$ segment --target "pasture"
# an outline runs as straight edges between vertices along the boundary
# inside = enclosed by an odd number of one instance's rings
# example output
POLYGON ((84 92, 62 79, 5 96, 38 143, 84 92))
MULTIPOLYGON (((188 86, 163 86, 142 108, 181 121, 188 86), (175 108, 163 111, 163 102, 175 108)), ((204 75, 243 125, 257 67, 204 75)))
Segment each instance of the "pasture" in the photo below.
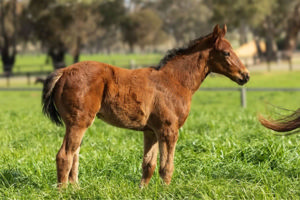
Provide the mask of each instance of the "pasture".
MULTIPOLYGON (((194 95, 190 114, 184 126, 180 131, 175 156, 175 170, 170 186, 166 186, 161 182, 157 169, 147 189, 140 190, 138 186, 141 176, 141 165, 143 150, 143 133, 131 131, 110 126, 99 120, 95 121, 85 134, 81 148, 79 172, 80 188, 74 188, 70 187, 60 194, 56 188, 56 175, 55 156, 61 145, 64 134, 64 128, 57 127, 41 114, 41 92, 6 92, 0 91, 0 116, 0 198, 5 199, 162 199, 300 199, 300 161, 299 157, 300 149, 300 135, 293 135, 289 137, 278 137, 273 135, 271 131, 264 128, 258 123, 257 113, 268 113, 278 117, 286 111, 272 107, 268 103, 294 110, 299 107, 300 92, 247 92, 247 109, 240 108, 239 92, 215 92, 199 91, 194 95)), ((299 87, 300 71, 290 72, 254 73, 246 87, 299 87)), ((225 77, 216 76, 207 78, 201 87, 239 87, 225 77)))
MULTIPOLYGON (((113 54, 109 55, 95 54, 83 54, 79 57, 81 61, 91 60, 96 61, 107 63, 122 67, 127 68, 131 65, 131 60, 134 60, 137 67, 142 66, 149 66, 157 63, 161 59, 162 55, 158 54, 113 54)), ((12 72, 26 72, 31 71, 29 72, 42 71, 49 71, 53 70, 51 59, 44 54, 39 54, 35 55, 31 54, 26 54, 22 55, 18 55, 16 58, 16 62, 12 72)), ((73 59, 68 53, 65 60, 67 66, 73 63, 73 59)), ((2 68, 2 63, 0 63, 0 73, 4 72, 2 68)))

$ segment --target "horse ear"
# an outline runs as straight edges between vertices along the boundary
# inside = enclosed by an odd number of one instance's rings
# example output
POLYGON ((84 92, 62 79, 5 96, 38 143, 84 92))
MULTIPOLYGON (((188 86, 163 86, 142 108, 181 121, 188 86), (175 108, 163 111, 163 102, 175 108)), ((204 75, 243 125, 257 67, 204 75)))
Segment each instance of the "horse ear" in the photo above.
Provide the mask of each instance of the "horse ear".
POLYGON ((223 38, 227 32, 227 26, 228 25, 224 24, 223 31, 223 38))
POLYGON ((213 38, 215 39, 219 37, 221 30, 219 26, 219 24, 218 24, 214 27, 213 32, 213 38))
POLYGON ((223 29, 221 29, 219 25, 218 23, 215 27, 212 36, 213 34, 212 39, 213 37, 213 43, 217 43, 215 42, 220 38, 224 37, 224 34, 223 29))

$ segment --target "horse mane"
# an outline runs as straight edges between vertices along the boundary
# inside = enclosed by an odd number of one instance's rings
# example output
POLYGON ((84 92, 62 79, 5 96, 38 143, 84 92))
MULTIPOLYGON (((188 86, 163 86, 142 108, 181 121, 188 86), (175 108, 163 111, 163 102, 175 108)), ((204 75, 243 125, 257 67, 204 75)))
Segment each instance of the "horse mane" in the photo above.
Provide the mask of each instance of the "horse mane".
POLYGON ((203 36, 200 37, 196 39, 192 40, 188 43, 188 45, 182 47, 176 48, 171 49, 167 51, 166 55, 160 60, 159 64, 155 67, 154 68, 158 70, 160 69, 167 64, 167 62, 171 60, 175 57, 179 55, 184 55, 190 53, 191 49, 193 49, 200 41, 209 37, 210 35, 211 37, 211 32, 210 34, 203 36))

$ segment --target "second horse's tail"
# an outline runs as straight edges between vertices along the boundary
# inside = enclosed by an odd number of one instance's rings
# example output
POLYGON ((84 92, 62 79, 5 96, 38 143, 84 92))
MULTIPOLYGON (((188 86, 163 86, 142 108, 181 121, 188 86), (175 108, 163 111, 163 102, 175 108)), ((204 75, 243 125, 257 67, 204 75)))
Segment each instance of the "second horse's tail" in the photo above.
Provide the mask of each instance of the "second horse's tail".
POLYGON ((53 94, 55 86, 57 82, 61 77, 63 75, 63 71, 61 70, 57 70, 49 75, 45 81, 44 84, 42 96, 42 104, 43 108, 42 109, 43 113, 51 119, 51 121, 60 126, 63 125, 61 118, 55 106, 54 102, 54 98, 53 94))
MULTIPOLYGON (((298 128, 300 128, 300 108, 292 114, 285 117, 281 119, 277 120, 273 120, 267 119, 261 116, 259 116, 259 120, 261 124, 267 128, 271 129, 278 132, 286 132, 295 130, 298 128)), ((299 131, 295 131, 290 133, 284 134, 287 135, 293 134, 299 131)))

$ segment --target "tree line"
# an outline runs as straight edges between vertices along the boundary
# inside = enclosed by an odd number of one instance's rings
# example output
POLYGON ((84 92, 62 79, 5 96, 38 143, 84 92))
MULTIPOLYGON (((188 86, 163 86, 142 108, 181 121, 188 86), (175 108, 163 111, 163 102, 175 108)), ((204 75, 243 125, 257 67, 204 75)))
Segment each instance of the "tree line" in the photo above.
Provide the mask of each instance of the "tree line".
POLYGON ((300 27, 300 0, 294 0, 211 0, 189 0, 185 1, 179 0, 46 0, 0 0, 0 48, 3 71, 8 74, 12 72, 17 53, 17 45, 25 49, 29 44, 40 47, 39 50, 47 53, 52 62, 55 69, 66 66, 65 57, 66 53, 72 54, 73 62, 78 62, 82 51, 96 52, 105 51, 109 53, 121 49, 125 49, 129 52, 133 52, 138 47, 142 52, 149 46, 154 48, 174 38, 177 45, 181 45, 189 41, 209 32, 214 24, 227 24, 230 31, 239 33, 239 44, 246 43, 250 32, 257 41, 263 39, 266 44, 266 52, 261 52, 259 56, 269 61, 276 59, 278 49, 285 50, 285 56, 289 58, 297 43, 297 37, 300 27))

